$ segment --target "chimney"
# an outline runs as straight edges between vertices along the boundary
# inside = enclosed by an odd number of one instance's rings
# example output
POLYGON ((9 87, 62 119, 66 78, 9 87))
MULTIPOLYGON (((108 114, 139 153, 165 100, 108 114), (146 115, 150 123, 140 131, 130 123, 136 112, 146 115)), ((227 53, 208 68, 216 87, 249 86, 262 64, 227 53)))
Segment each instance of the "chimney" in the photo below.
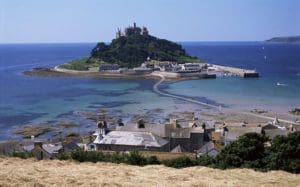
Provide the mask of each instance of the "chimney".
POLYGON ((34 144, 34 148, 42 148, 43 142, 39 141, 35 141, 34 144))
POLYGON ((144 119, 139 119, 137 122, 137 127, 138 129, 143 128, 145 128, 145 124, 143 120, 144 119))
POLYGON ((177 119, 170 118, 170 122, 168 123, 170 123, 170 127, 175 129, 176 127, 177 129, 177 119))

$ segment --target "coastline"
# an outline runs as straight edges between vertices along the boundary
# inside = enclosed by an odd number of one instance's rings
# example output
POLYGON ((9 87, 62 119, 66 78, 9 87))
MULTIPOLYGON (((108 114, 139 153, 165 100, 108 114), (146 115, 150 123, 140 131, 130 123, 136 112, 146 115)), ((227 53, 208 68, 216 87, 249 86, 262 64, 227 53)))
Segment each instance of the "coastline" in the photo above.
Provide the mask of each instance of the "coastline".
MULTIPOLYGON (((165 74, 169 72, 159 72, 155 71, 149 74, 143 74, 139 75, 133 74, 108 73, 104 73, 92 70, 86 71, 70 70, 61 68, 58 66, 51 68, 33 68, 32 70, 24 71, 23 73, 29 76, 52 77, 75 77, 88 78, 111 79, 154 79, 159 81, 153 86, 153 91, 161 95, 185 101, 191 103, 201 105, 217 111, 222 113, 228 113, 225 115, 230 115, 234 113, 237 115, 242 115, 252 116, 255 121, 261 121, 256 118, 264 119, 262 121, 272 121, 275 117, 279 117, 281 122, 295 124, 297 124, 293 122, 298 116, 292 115, 288 111, 277 113, 273 112, 270 108, 266 108, 266 112, 262 114, 254 112, 252 111, 260 109, 253 107, 240 111, 240 108, 223 108, 221 112, 219 105, 202 102, 195 99, 191 97, 171 94, 162 90, 158 90, 158 85, 163 82, 167 82, 172 83, 180 81, 198 79, 205 79, 205 77, 193 76, 180 77, 170 76, 167 74, 165 74)), ((241 71, 244 69, 237 68, 233 68, 228 66, 224 66, 212 65, 213 68, 220 69, 224 69, 224 67, 227 72, 229 68, 235 71, 241 71)), ((250 70, 247 70, 251 73, 254 73, 250 70)))
POLYGON ((214 77, 204 76, 200 74, 196 74, 191 76, 181 76, 167 75, 163 74, 160 72, 155 72, 155 71, 149 74, 132 74, 110 73, 104 73, 92 70, 86 71, 71 70, 60 68, 57 66, 53 67, 41 68, 34 68, 30 70, 23 71, 23 74, 29 76, 50 77, 72 77, 93 78, 105 78, 126 79, 161 79, 162 74, 163 75, 167 81, 175 81, 188 80, 199 79, 212 78, 216 78, 214 77))

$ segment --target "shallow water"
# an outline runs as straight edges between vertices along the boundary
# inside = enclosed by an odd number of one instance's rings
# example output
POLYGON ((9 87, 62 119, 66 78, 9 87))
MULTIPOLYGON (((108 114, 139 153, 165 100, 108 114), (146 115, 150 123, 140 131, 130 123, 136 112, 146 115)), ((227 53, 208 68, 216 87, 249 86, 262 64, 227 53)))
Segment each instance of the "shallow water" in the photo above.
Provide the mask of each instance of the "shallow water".
MULTIPOLYGON (((0 45, 0 139, 17 138, 19 136, 13 136, 11 132, 18 126, 30 123, 38 123, 47 121, 51 123, 61 120, 68 120, 78 122, 81 126, 70 130, 82 132, 93 130, 94 122, 77 114, 81 111, 89 111, 95 113, 101 108, 107 109, 108 113, 128 121, 135 115, 154 116, 158 122, 163 121, 167 114, 175 111, 196 110, 206 110, 203 107, 166 97, 160 96, 151 90, 155 80, 109 79, 75 78, 44 78, 23 76, 22 71, 38 66, 52 66, 64 63, 70 60, 87 56, 95 44, 16 44, 12 45, 0 45), (162 112, 153 112, 159 108, 162 112)), ((208 62, 217 64, 232 65, 237 67, 256 68, 262 77, 257 79, 244 79, 232 77, 203 80, 193 80, 161 85, 163 89, 174 94, 190 96, 206 102, 211 102, 230 107, 234 107, 242 109, 257 108, 266 108, 281 111, 286 111, 295 106, 300 106, 300 70, 299 66, 300 60, 299 45, 290 45, 268 44, 256 42, 257 43, 183 43, 186 50, 193 55, 201 57, 208 62), (277 83, 286 84, 278 87, 277 83)))

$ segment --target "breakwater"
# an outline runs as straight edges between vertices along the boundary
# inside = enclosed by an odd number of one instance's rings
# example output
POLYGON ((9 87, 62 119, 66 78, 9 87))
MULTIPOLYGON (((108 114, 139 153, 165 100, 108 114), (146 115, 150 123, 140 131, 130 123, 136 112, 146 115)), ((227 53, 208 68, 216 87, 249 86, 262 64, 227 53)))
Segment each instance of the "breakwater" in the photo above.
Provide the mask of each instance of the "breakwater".
POLYGON ((217 71, 219 71, 231 73, 239 76, 245 78, 259 77, 259 73, 254 70, 251 70, 239 68, 225 66, 217 65, 212 65, 213 68, 217 71))

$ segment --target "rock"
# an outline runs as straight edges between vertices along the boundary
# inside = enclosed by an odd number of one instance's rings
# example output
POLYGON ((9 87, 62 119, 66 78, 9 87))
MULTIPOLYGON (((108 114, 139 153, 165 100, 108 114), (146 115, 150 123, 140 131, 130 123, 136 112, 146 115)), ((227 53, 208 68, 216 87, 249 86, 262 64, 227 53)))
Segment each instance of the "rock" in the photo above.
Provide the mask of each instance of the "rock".
POLYGON ((73 122, 67 121, 60 121, 56 124, 65 128, 69 128, 79 126, 79 125, 73 122))
POLYGON ((45 126, 45 124, 34 125, 28 124, 30 125, 26 125, 22 126, 15 130, 15 134, 20 135, 22 135, 24 139, 25 138, 30 138, 32 136, 37 137, 48 132, 52 130, 52 128, 48 126, 45 126))

